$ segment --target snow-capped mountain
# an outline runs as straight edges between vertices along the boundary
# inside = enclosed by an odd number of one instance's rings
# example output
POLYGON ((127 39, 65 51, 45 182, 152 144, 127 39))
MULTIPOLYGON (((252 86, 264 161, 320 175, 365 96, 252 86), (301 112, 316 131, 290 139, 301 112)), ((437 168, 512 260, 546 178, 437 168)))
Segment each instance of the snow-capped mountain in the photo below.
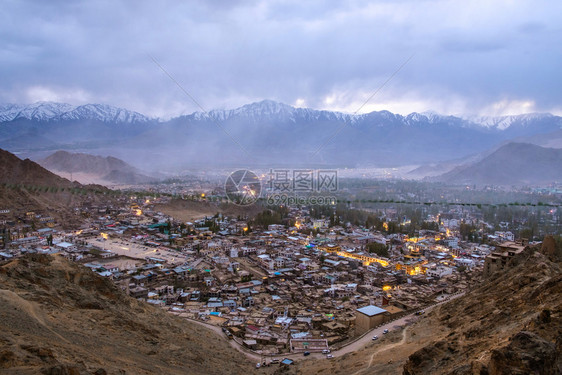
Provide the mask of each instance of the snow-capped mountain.
POLYGON ((289 105, 269 100, 265 100, 259 102, 248 104, 238 108, 229 110, 212 110, 206 113, 202 112, 196 112, 190 115, 184 116, 186 119, 201 120, 210 119, 218 121, 225 121, 235 119, 243 119, 253 121, 263 121, 264 119, 279 120, 285 120, 295 123, 300 120, 305 119, 309 121, 312 120, 323 121, 327 120, 332 121, 342 121, 351 122, 360 117, 342 113, 322 110, 318 110, 306 108, 296 108, 289 105))
MULTIPOLYGON (((413 126, 417 125, 443 123, 450 125, 462 127, 474 127, 479 126, 484 128, 502 131, 508 129, 513 125, 522 126, 528 126, 538 121, 553 120, 561 124, 556 116, 546 113, 537 113, 509 116, 501 116, 497 117, 483 116, 459 117, 441 115, 430 111, 421 113, 414 112, 404 116, 386 111, 381 111, 355 115, 339 112, 306 108, 298 108, 270 100, 264 100, 259 102, 248 104, 238 108, 225 110, 212 110, 208 112, 195 112, 189 115, 180 116, 179 119, 191 121, 204 121, 210 119, 216 121, 246 120, 251 122, 287 121, 295 123, 303 121, 336 121, 350 124, 365 121, 373 121, 413 126)), ((108 123, 132 123, 154 121, 156 120, 134 111, 103 104, 89 104, 77 106, 64 103, 46 102, 38 102, 29 105, 9 104, 0 104, 0 122, 5 122, 21 119, 50 122, 68 120, 96 120, 108 123)))
POLYGON ((490 118, 466 118, 440 115, 432 112, 414 113, 405 116, 384 111, 356 115, 330 111, 295 107, 269 100, 265 100, 233 109, 198 112, 164 121, 149 118, 138 113, 105 105, 90 104, 79 106, 56 103, 38 103, 26 106, 16 105, 0 105, 0 147, 11 151, 51 153, 59 149, 107 154, 115 155, 133 164, 144 154, 145 159, 142 163, 152 163, 156 160, 166 160, 167 165, 177 160, 187 164, 203 160, 212 165, 237 164, 248 161, 270 164, 312 163, 346 165, 374 165, 383 166, 440 162, 460 158, 496 147, 510 140, 558 132, 562 129, 562 117, 545 114, 535 114, 490 118), (129 153, 135 158, 126 158, 129 153))
POLYGON ((76 120, 96 120, 104 122, 128 123, 149 122, 149 118, 137 112, 102 104, 88 104, 79 106, 75 106, 65 103, 43 102, 38 102, 33 104, 27 105, 8 104, 0 105, 0 122, 12 121, 22 119, 51 122, 53 121, 76 120))
POLYGON ((411 125, 418 123, 434 123, 450 116, 443 116, 433 113, 412 113, 406 116, 392 113, 388 111, 381 111, 364 114, 350 114, 341 112, 324 110, 319 110, 308 108, 299 108, 270 100, 265 100, 259 102, 248 104, 238 108, 229 110, 212 110, 206 113, 202 112, 197 112, 183 117, 187 119, 196 120, 201 120, 210 119, 218 121, 225 121, 237 119, 243 119, 253 121, 263 121, 264 119, 275 120, 283 120, 295 123, 302 121, 339 121, 351 124, 376 118, 382 121, 386 121, 411 125))
POLYGON ((545 120, 555 120, 562 128, 562 123, 557 120, 556 115, 537 113, 510 116, 488 117, 459 117, 448 115, 442 115, 429 111, 421 113, 414 112, 404 116, 387 111, 377 111, 365 114, 351 114, 339 112, 306 108, 298 108, 270 100, 265 100, 259 102, 248 104, 235 109, 225 110, 212 110, 208 112, 195 112, 189 115, 179 117, 189 121, 202 121, 206 120, 223 121, 245 120, 251 122, 289 121, 295 123, 313 121, 336 121, 348 124, 359 123, 365 121, 374 122, 378 125, 387 125, 391 123, 395 125, 421 126, 425 125, 438 124, 457 127, 472 128, 482 128, 488 130, 503 131, 515 124, 519 127, 545 120))
POLYGON ((529 114, 502 116, 478 116, 466 117, 465 119, 478 125, 497 130, 505 130, 514 125, 523 126, 527 126, 532 124, 539 120, 552 119, 556 116, 548 113, 531 113, 529 114))

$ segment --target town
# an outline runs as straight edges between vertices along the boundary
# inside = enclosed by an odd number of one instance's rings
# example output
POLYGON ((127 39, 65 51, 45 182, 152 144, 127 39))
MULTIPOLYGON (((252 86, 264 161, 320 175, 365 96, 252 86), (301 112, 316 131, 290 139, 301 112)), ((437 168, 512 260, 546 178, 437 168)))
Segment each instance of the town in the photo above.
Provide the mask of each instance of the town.
MULTIPOLYGON (((30 211, 16 219, 10 210, 0 211, 3 228, 1 259, 9 259, 28 253, 60 254, 111 280, 128 294, 180 317, 220 327, 225 336, 249 350, 264 356, 316 352, 329 353, 330 349, 343 347, 382 324, 413 313, 467 291, 489 273, 506 263, 501 259, 521 250, 529 243, 507 230, 495 230, 478 211, 458 206, 418 210, 417 215, 422 214, 420 229, 408 234, 396 229, 410 222, 413 218, 401 216, 393 203, 378 209, 369 209, 367 220, 362 223, 347 221, 346 214, 339 215, 335 206, 266 207, 254 217, 242 215, 228 216, 219 213, 188 221, 181 221, 159 210, 175 198, 168 195, 130 194, 120 196, 108 205, 86 204, 74 209, 78 227, 63 230, 52 216, 30 211), (467 227, 488 232, 485 242, 474 233, 465 231, 467 227)), ((205 193, 197 193, 190 200, 206 201, 205 193)))

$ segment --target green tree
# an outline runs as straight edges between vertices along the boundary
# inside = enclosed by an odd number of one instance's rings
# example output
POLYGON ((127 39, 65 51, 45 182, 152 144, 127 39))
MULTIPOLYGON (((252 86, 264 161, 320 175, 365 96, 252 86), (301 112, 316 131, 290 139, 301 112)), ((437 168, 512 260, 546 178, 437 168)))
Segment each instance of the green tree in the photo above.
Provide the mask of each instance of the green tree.
POLYGON ((387 246, 376 242, 371 242, 373 243, 368 243, 366 247, 368 252, 370 253, 374 253, 382 257, 389 257, 389 254, 387 246))
POLYGON ((526 229, 522 229, 519 234, 520 234, 520 238, 525 238, 531 240, 533 239, 534 235, 534 229, 532 228, 524 228, 526 229))

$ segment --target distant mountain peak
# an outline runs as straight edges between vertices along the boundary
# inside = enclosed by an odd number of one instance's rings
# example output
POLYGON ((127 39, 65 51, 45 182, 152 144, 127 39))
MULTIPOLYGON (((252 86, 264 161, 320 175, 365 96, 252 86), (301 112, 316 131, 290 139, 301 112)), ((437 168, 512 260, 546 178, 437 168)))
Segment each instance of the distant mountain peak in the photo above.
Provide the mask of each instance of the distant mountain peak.
POLYGON ((272 110, 287 109, 294 109, 296 108, 292 106, 284 103, 275 101, 270 99, 265 99, 260 101, 247 104, 242 106, 241 108, 267 108, 272 110))
POLYGON ((12 104, 0 104, 0 122, 5 122, 23 119, 41 121, 45 121, 94 120, 105 122, 130 123, 148 122, 151 119, 139 113, 125 109, 103 104, 88 104, 76 106, 65 103, 47 102, 43 101, 26 105, 12 104))
POLYGON ((480 125, 484 127, 491 128, 499 130, 504 130, 508 128, 514 124, 518 122, 523 124, 542 119, 548 119, 554 117, 551 113, 530 113, 526 114, 515 115, 499 116, 467 116, 462 118, 475 124, 480 125))

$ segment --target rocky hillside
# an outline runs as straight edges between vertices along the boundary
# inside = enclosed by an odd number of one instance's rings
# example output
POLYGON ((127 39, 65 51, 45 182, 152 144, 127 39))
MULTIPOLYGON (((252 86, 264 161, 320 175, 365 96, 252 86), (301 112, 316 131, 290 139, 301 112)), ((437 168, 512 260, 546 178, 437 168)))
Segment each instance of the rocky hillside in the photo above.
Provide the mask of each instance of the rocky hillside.
POLYGON ((87 269, 57 256, 29 255, 0 265, 0 356, 0 372, 4 374, 205 374, 244 373, 252 369, 243 357, 212 332, 127 296, 112 283, 87 269))
POLYGON ((404 375, 425 374, 558 374, 562 373, 562 276, 560 263, 554 263, 538 251, 533 254, 525 254, 513 262, 514 267, 506 272, 499 273, 476 289, 452 303, 446 304, 432 312, 428 318, 433 322, 437 331, 447 333, 410 355, 404 367, 404 375))

